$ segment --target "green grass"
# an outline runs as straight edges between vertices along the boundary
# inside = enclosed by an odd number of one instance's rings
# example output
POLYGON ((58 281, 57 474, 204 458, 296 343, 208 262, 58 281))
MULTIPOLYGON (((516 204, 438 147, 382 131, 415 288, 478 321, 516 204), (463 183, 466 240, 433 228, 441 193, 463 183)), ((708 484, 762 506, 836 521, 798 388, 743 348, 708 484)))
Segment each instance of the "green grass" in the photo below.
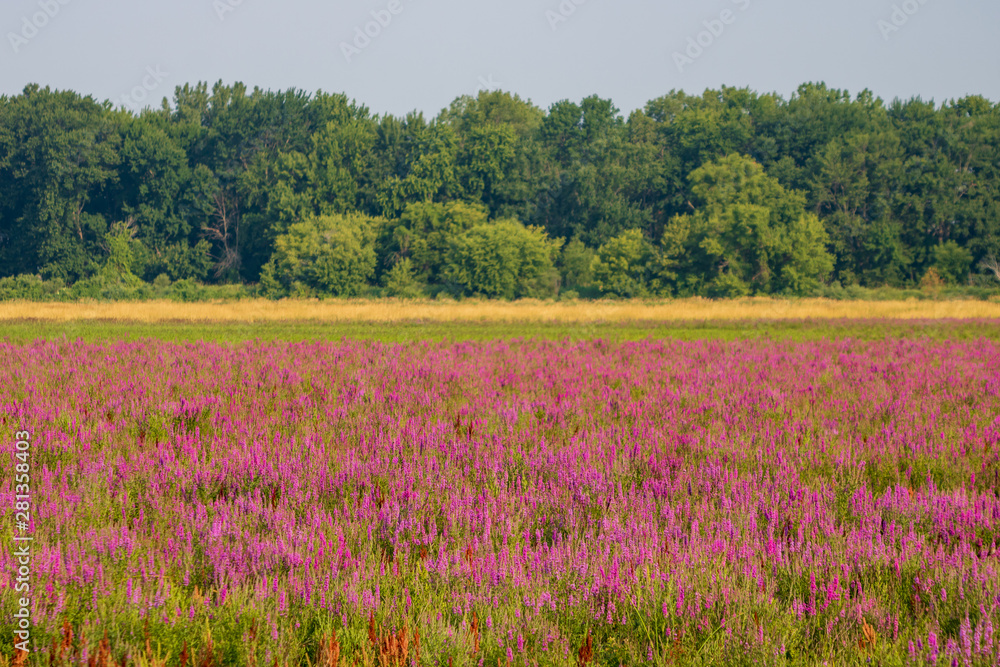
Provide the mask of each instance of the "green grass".
POLYGON ((876 320, 812 321, 766 321, 734 322, 702 321, 627 324, 621 323, 567 324, 563 323, 426 323, 416 322, 389 324, 356 322, 335 324, 306 321, 253 324, 133 323, 88 321, 62 323, 39 321, 0 321, 0 340, 16 343, 64 338, 87 341, 156 339, 179 342, 203 341, 236 342, 247 340, 275 341, 338 340, 343 338, 398 343, 417 341, 476 341, 523 338, 554 340, 601 339, 618 342, 648 339, 707 340, 767 339, 804 341, 837 338, 868 340, 895 338, 946 340, 966 340, 984 338, 1000 342, 1000 321, 898 321, 876 320))

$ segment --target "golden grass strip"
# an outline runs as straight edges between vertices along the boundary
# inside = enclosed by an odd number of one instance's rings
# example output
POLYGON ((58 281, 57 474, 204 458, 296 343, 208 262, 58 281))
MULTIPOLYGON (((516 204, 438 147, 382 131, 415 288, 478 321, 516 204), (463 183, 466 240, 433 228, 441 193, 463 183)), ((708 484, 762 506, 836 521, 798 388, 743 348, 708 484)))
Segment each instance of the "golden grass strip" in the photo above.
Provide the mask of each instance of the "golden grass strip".
POLYGON ((227 323, 257 323, 295 321, 330 322, 474 322, 491 323, 545 322, 566 323, 601 322, 621 323, 636 322, 839 319, 1000 319, 1000 302, 963 300, 949 301, 838 301, 822 299, 787 300, 763 298, 732 300, 694 299, 655 301, 593 301, 551 302, 531 300, 512 302, 490 301, 318 300, 247 300, 224 302, 179 303, 169 301, 60 303, 12 302, 0 303, 0 321, 79 321, 227 323))

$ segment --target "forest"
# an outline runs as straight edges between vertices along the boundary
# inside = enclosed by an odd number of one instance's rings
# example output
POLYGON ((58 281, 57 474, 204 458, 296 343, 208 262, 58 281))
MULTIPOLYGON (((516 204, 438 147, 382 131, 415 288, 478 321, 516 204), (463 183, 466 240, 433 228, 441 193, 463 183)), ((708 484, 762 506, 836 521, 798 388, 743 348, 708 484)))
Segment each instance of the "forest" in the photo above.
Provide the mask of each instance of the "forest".
POLYGON ((563 295, 639 297, 810 295, 833 288, 996 287, 1000 278, 1000 105, 978 95, 938 104, 917 98, 886 103, 867 90, 855 95, 817 83, 804 84, 790 98, 729 86, 695 95, 672 91, 625 117, 612 101, 595 96, 541 108, 511 92, 491 91, 458 98, 436 116, 378 114, 341 94, 269 91, 219 83, 180 86, 160 107, 134 112, 78 93, 29 85, 20 95, 0 97, 0 291, 36 296, 70 290, 85 296, 174 285, 250 286, 264 296, 477 296, 506 299, 563 295))

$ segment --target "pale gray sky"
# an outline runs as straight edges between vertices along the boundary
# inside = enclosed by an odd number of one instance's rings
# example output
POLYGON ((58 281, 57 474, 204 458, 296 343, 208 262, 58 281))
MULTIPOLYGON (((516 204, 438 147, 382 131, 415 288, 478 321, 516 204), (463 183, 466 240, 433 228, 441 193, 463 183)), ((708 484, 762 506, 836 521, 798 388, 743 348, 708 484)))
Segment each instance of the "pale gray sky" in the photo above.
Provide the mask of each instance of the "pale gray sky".
POLYGON ((17 94, 31 81, 119 102, 129 94, 129 106, 170 97, 176 84, 221 80, 272 89, 300 88, 309 91, 345 92, 374 111, 401 114, 417 108, 433 116, 460 94, 473 94, 482 86, 513 91, 544 108, 561 99, 577 100, 592 94, 611 98, 626 113, 675 88, 694 94, 725 84, 789 96, 802 82, 819 81, 856 93, 866 87, 885 100, 916 95, 939 102, 973 93, 1000 101, 1000 4, 994 0, 712 0, 694 2, 626 0, 375 0, 340 2, 311 0, 3 0, 0 4, 0 94, 17 94), (375 37, 355 38, 366 29, 375 37))

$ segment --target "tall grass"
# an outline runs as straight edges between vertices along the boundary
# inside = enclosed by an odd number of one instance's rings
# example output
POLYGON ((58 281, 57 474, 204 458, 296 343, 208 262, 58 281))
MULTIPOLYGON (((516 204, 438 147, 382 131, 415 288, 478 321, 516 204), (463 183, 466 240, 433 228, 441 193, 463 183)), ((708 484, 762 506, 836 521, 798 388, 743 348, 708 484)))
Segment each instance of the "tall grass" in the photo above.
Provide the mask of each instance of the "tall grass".
POLYGON ((533 322, 583 323, 588 322, 652 322, 701 320, 728 321, 742 320, 873 319, 1000 319, 1000 301, 917 301, 843 301, 823 299, 784 300, 764 298, 737 300, 688 299, 656 302, 628 301, 594 301, 550 302, 526 300, 515 302, 487 301, 323 300, 242 300, 233 302, 181 303, 170 301, 69 303, 0 302, 0 320, 37 320, 44 321, 103 320, 143 322, 266 322, 295 321, 392 323, 397 322, 491 322, 500 323, 533 322))

